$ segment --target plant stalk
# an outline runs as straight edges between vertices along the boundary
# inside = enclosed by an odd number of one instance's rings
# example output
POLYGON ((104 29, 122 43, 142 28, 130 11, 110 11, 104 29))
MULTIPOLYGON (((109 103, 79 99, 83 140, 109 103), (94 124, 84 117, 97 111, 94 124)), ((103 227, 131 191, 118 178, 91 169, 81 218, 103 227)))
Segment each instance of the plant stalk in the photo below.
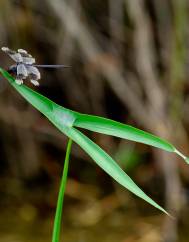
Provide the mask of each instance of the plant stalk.
POLYGON ((61 180, 60 186, 57 203, 55 216, 53 230, 52 238, 52 242, 59 242, 60 240, 61 224, 62 218, 62 214, 64 197, 66 186, 68 171, 69 161, 71 149, 72 144, 72 140, 70 139, 69 138, 67 145, 65 160, 64 165, 63 172, 61 180))

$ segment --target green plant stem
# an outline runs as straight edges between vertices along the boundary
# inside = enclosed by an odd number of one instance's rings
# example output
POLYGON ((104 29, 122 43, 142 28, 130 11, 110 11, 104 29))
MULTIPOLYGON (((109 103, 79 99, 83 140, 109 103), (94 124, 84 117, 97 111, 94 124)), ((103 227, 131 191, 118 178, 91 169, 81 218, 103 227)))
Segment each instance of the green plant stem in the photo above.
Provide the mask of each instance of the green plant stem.
POLYGON ((61 180, 59 192, 58 197, 56 210, 54 222, 52 238, 52 242, 59 242, 60 236, 61 227, 62 213, 64 197, 64 195, 66 187, 67 178, 69 162, 70 153, 71 151, 72 141, 70 138, 67 145, 65 160, 64 164, 63 173, 61 180))

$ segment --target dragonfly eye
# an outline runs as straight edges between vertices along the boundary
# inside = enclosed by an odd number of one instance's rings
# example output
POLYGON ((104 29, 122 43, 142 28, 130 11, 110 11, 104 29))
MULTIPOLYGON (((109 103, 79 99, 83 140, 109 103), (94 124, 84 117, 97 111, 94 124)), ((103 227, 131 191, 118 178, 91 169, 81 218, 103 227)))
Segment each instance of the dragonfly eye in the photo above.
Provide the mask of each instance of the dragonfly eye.
POLYGON ((11 66, 8 68, 8 72, 11 74, 16 74, 17 72, 17 67, 15 66, 11 66))

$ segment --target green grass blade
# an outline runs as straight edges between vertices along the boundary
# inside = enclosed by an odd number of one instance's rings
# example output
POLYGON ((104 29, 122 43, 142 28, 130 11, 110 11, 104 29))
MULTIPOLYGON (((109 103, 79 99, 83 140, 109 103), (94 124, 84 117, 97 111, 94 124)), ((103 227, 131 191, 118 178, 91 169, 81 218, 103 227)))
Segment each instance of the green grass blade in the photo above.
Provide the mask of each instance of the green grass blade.
POLYGON ((161 149, 166 151, 175 153, 181 157, 182 158, 183 158, 186 163, 189 164, 189 157, 188 157, 184 155, 173 146, 172 144, 165 140, 159 137, 142 130, 136 128, 129 125, 125 124, 109 119, 97 116, 78 113, 79 112, 71 112, 74 114, 75 120, 73 126, 80 128, 83 128, 91 131, 113 136, 145 144, 161 149))
MULTIPOLYGON (((148 196, 137 186, 134 182, 120 167, 108 154, 95 143, 78 130, 74 128, 71 128, 66 131, 66 135, 69 137, 81 147, 101 168, 113 178, 120 184, 136 195, 160 210, 169 215, 166 211, 148 196)), ((57 126, 60 130, 61 130, 61 126, 57 126)))
POLYGON ((63 203, 64 199, 64 195, 66 187, 67 178, 69 162, 70 153, 71 151, 72 141, 70 138, 67 145, 65 161, 64 164, 63 173, 61 181, 60 186, 58 197, 56 210, 54 222, 53 233, 52 238, 52 242, 59 242, 60 238, 61 225, 62 215, 63 203))
POLYGON ((184 159, 187 164, 189 164, 189 158, 184 155, 173 146, 172 144, 165 140, 157 136, 151 134, 147 132, 136 128, 116 121, 101 117, 92 115, 88 115, 75 112, 73 112, 75 117, 74 126, 77 127, 86 129, 91 131, 100 133, 117 137, 129 140, 146 144, 166 151, 175 153, 184 159))
POLYGON ((129 125, 124 124, 108 119, 96 116, 82 114, 78 114, 76 113, 77 116, 75 122, 74 121, 74 126, 90 130, 96 132, 109 135, 114 136, 121 138, 150 145, 170 152, 175 152, 175 147, 171 144, 164 140, 156 136, 149 133, 133 127, 129 125))

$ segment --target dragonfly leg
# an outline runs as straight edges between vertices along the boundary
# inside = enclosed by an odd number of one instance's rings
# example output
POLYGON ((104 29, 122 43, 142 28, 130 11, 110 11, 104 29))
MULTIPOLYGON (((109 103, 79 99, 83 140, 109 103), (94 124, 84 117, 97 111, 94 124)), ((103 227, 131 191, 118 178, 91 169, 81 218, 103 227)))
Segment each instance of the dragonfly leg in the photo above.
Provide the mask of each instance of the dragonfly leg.
POLYGON ((26 79, 27 76, 26 76, 22 74, 17 74, 15 80, 15 82, 19 85, 23 84, 23 80, 26 79))
POLYGON ((39 84, 38 80, 40 79, 39 76, 33 73, 30 73, 29 76, 30 81, 33 85, 38 86, 39 86, 39 84))
POLYGON ((23 84, 23 80, 21 79, 16 78, 15 80, 16 84, 20 85, 23 84))
POLYGON ((36 86, 39 86, 39 82, 36 80, 30 79, 31 83, 36 86))

